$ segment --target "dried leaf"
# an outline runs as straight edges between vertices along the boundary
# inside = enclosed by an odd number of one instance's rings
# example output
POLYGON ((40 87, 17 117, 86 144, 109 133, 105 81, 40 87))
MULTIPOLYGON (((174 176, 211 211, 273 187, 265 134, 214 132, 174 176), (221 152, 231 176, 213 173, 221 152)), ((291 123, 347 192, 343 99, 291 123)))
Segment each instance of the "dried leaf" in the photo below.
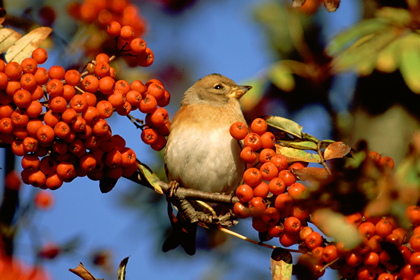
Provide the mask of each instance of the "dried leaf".
POLYGON ((345 248, 352 249, 357 247, 362 241, 361 235, 359 233, 357 228, 353 225, 346 222, 343 215, 339 213, 334 212, 330 209, 326 208, 321 208, 313 211, 313 223, 326 235, 335 239, 336 242, 343 242, 345 248))
POLYGON ((127 257, 123 259, 120 263, 118 271, 118 280, 125 280, 126 271, 126 267, 128 262, 129 257, 127 257))
POLYGON ((295 7, 300 7, 307 1, 305 0, 293 0, 293 2, 292 6, 295 7))
POLYGON ((295 169, 291 170, 297 177, 299 180, 306 181, 318 181, 318 182, 327 180, 330 176, 330 175, 326 169, 322 167, 303 167, 305 168, 295 169))
POLYGON ((84 266, 82 263, 78 263, 80 264, 76 267, 77 268, 71 269, 68 270, 75 274, 79 276, 81 279, 86 280, 105 280, 103 279, 98 279, 91 274, 84 266))
POLYGON ((322 161, 321 160, 320 156, 316 153, 310 153, 300 149, 296 149, 288 147, 284 147, 280 145, 276 144, 276 153, 284 155, 288 160, 290 162, 300 161, 307 162, 319 163, 322 161))
POLYGON ((6 53, 5 58, 7 62, 15 61, 20 63, 26 58, 31 56, 32 51, 36 49, 49 35, 52 31, 52 29, 48 27, 40 27, 31 31, 21 38, 10 47, 9 48, 6 53))
POLYGON ((17 41, 22 37, 22 34, 12 29, 8 28, 1 28, 0 31, 0 52, 1 54, 5 52, 17 41))
POLYGON ((303 138, 302 131, 302 126, 295 122, 286 118, 275 116, 264 116, 264 118, 269 126, 280 130, 290 134, 301 139, 303 138))
POLYGON ((144 177, 147 180, 157 193, 162 194, 164 193, 159 183, 160 180, 154 172, 146 165, 140 162, 138 162, 138 168, 140 172, 144 177))
POLYGON ((330 12, 335 12, 338 8, 340 4, 340 0, 324 0, 324 5, 327 11, 330 12))
POLYGON ((270 262, 272 277, 273 280, 288 280, 292 278, 292 274, 293 262, 292 256, 290 252, 282 248, 277 248, 273 250, 271 257, 270 262))
POLYGON ((351 147, 342 142, 336 142, 327 146, 327 147, 324 152, 324 159, 326 160, 338 158, 342 158, 348 154, 351 150, 351 147))

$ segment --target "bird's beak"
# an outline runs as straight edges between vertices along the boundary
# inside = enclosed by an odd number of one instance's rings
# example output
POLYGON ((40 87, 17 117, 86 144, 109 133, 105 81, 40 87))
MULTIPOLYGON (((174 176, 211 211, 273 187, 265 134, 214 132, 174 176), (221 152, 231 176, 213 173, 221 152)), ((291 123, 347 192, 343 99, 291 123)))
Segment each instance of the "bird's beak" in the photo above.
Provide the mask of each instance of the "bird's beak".
POLYGON ((244 86, 238 85, 240 86, 235 86, 233 87, 231 93, 227 96, 230 97, 231 97, 239 99, 253 87, 249 86, 244 86))

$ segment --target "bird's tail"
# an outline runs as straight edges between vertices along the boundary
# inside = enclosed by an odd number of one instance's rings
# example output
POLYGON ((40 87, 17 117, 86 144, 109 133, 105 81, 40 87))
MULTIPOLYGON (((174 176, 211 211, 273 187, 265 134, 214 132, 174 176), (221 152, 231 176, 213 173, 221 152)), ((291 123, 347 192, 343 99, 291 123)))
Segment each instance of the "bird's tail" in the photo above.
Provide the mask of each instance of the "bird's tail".
POLYGON ((174 249, 180 245, 188 255, 194 255, 196 251, 196 239, 197 223, 191 223, 184 218, 181 213, 178 212, 178 215, 171 214, 171 222, 172 226, 171 231, 169 235, 165 241, 162 247, 162 251, 165 252, 174 249))

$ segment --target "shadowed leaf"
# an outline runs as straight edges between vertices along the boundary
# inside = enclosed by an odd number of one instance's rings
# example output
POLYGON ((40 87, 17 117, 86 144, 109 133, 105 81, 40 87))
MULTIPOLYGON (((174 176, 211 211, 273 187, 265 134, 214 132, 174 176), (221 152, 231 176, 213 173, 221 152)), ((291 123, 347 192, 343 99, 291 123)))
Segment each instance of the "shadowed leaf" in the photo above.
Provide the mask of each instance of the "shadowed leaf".
POLYGON ((280 130, 290 134, 301 139, 302 139, 302 126, 295 122, 286 118, 275 116, 264 116, 264 118, 269 126, 280 130))
POLYGON ((9 48, 6 53, 5 58, 7 62, 15 61, 20 63, 26 58, 31 56, 33 50, 39 47, 39 46, 49 35, 52 31, 52 29, 48 27, 40 27, 31 31, 17 41, 11 46, 9 48))
POLYGON ((400 53, 400 67, 401 73, 407 85, 412 91, 416 93, 420 93, 420 50, 419 52, 420 44, 420 35, 413 33, 406 36, 400 53))
POLYGON ((120 263, 118 271, 118 280, 125 280, 126 271, 126 267, 128 262, 129 257, 127 257, 123 259, 120 263))
POLYGON ((297 177, 300 180, 305 181, 309 180, 309 181, 313 180, 314 181, 323 181, 327 180, 330 176, 328 172, 325 168, 321 167, 303 167, 305 168, 295 169, 291 170, 297 177))
POLYGON ((292 256, 290 252, 282 248, 277 248, 273 250, 271 257, 270 262, 272 277, 273 280, 287 280, 292 278, 292 273, 293 263, 292 256))

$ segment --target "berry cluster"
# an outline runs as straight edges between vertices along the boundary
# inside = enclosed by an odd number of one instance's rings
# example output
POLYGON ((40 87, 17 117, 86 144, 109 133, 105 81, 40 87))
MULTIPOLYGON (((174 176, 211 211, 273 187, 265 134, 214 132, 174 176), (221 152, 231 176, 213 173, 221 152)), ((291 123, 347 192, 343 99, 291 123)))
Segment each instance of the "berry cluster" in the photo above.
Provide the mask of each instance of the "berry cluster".
MULTIPOLYGON (((232 124, 230 131, 233 138, 243 141, 244 145, 240 157, 249 165, 243 175, 244 183, 236 189, 235 193, 239 201, 234 204, 233 211, 238 218, 252 218, 252 227, 259 233, 262 242, 276 237, 284 248, 297 244, 302 255, 296 265, 306 268, 311 276, 317 278, 323 275, 327 267, 338 270, 341 275, 347 279, 420 279, 420 207, 414 206, 407 208, 406 215, 413 226, 413 230, 409 231, 399 226, 393 218, 389 217, 369 218, 361 213, 357 213, 346 216, 346 221, 357 228, 363 240, 357 248, 349 249, 345 248, 341 242, 331 242, 326 240, 323 235, 316 231, 308 224, 311 220, 310 210, 306 208, 302 202, 309 195, 306 186, 297 180, 293 171, 306 167, 307 163, 299 162, 289 162, 285 156, 275 152, 275 135, 267 130, 267 124, 264 119, 258 118, 251 123, 249 132, 247 124, 239 122, 232 124)), ((376 152, 372 151, 367 155, 384 173, 394 169, 394 163, 391 157, 382 156, 376 152)))
POLYGON ((15 155, 22 156, 21 164, 23 168, 21 175, 24 182, 40 188, 58 189, 64 182, 72 181, 76 176, 87 176, 94 181, 104 177, 116 180, 122 176, 130 176, 137 168, 135 152, 126 146, 125 140, 120 135, 113 135, 106 119, 115 113, 124 116, 137 109, 150 117, 152 123, 158 125, 158 115, 162 108, 156 108, 156 106, 167 106, 170 96, 160 81, 153 79, 144 84, 138 80, 129 83, 124 80, 116 80, 115 71, 110 65, 110 57, 103 53, 97 55, 95 60, 87 65, 88 71, 81 73, 75 69, 67 70, 60 66, 52 66, 49 70, 38 66, 47 60, 48 54, 46 50, 39 48, 32 52, 32 57, 24 59, 21 63, 0 61, 0 143, 10 144, 15 155))
POLYGON ((112 21, 116 21, 123 26, 131 26, 136 37, 143 34, 145 30, 145 21, 141 16, 136 6, 132 4, 127 0, 109 0, 105 1, 99 0, 86 0, 81 3, 79 2, 71 2, 68 7, 69 14, 76 19, 86 23, 97 23, 101 29, 105 27, 112 21))

